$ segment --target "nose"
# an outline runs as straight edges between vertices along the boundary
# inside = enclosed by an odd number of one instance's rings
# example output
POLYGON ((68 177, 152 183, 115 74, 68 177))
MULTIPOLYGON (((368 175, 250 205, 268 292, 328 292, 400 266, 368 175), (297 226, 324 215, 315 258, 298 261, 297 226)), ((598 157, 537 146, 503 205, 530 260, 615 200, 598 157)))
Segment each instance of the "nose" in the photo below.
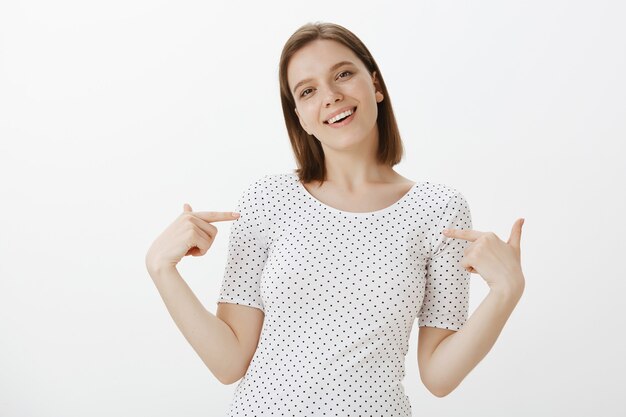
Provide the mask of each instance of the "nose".
POLYGON ((325 100, 325 107, 328 107, 334 103, 335 103, 341 100, 343 96, 342 95, 341 93, 333 89, 330 89, 327 96, 325 100))

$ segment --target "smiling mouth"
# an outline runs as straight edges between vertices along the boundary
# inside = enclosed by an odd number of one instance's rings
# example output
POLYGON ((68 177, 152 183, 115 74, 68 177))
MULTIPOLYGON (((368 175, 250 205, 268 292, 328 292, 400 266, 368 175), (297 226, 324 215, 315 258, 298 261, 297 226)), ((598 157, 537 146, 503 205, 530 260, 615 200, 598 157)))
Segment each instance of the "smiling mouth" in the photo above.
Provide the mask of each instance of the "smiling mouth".
MULTIPOLYGON (((349 115, 341 119, 334 122, 333 124, 342 122, 342 121, 355 114, 357 110, 357 109, 356 105, 352 110, 352 114, 349 115)), ((324 121, 324 124, 329 124, 328 121, 324 121)))

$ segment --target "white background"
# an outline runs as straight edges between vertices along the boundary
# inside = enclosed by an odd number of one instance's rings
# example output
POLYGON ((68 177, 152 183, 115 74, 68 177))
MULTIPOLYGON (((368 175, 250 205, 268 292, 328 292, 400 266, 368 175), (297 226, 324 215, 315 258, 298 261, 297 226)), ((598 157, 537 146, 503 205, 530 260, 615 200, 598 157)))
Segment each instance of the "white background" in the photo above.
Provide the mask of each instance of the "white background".
MULTIPOLYGON (((522 260, 527 289, 493 348, 453 393, 443 398, 433 397, 420 382, 416 359, 417 321, 413 329, 404 382, 415 416, 623 416, 623 389, 626 378, 623 299, 626 291, 624 260, 626 97, 626 6, 620 1, 433 1, 386 5, 378 1, 192 2, 120 0, 116 1, 2 1, 0 8, 0 172, 2 191, 0 223, 0 416, 223 416, 237 386, 220 384, 185 340, 168 313, 143 263, 151 242, 190 204, 194 211, 231 211, 247 184, 263 175, 286 172, 296 167, 284 124, 278 92, 278 59, 285 41, 303 23, 325 20, 343 25, 359 36, 373 53, 387 84, 407 153, 395 170, 411 180, 443 183, 461 190, 470 205, 475 230, 493 231, 505 242, 517 217, 524 217, 522 260)), ((213 314, 225 265, 230 222, 223 222, 214 245, 205 257, 184 257, 178 271, 213 314)), ((479 275, 472 274, 470 315, 486 295, 488 287, 479 275)))

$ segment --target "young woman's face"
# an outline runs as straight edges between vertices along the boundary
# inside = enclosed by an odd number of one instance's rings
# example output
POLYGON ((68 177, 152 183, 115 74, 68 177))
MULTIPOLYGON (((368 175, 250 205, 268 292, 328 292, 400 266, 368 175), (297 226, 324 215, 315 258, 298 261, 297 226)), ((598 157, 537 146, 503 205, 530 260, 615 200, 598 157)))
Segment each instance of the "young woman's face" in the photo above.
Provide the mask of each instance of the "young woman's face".
POLYGON ((342 148, 370 138, 378 138, 376 121, 378 114, 377 103, 384 99, 374 75, 370 75, 367 69, 357 56, 347 47, 338 42, 330 40, 317 40, 308 44, 293 55, 287 67, 288 84, 296 104, 295 110, 301 125, 307 133, 312 134, 326 146, 333 148, 342 148), (356 112, 345 121, 340 121, 335 124, 329 124, 327 120, 338 112, 355 108, 356 112))

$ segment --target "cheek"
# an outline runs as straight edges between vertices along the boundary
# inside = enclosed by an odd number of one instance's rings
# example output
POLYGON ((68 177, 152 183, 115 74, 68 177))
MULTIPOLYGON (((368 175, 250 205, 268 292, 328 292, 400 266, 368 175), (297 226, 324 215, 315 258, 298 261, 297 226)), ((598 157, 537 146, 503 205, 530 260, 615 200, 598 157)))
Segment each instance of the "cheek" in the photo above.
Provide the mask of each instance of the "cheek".
POLYGON ((314 126, 317 120, 316 118, 315 107, 310 101, 306 104, 301 106, 299 110, 301 120, 308 126, 314 126))

